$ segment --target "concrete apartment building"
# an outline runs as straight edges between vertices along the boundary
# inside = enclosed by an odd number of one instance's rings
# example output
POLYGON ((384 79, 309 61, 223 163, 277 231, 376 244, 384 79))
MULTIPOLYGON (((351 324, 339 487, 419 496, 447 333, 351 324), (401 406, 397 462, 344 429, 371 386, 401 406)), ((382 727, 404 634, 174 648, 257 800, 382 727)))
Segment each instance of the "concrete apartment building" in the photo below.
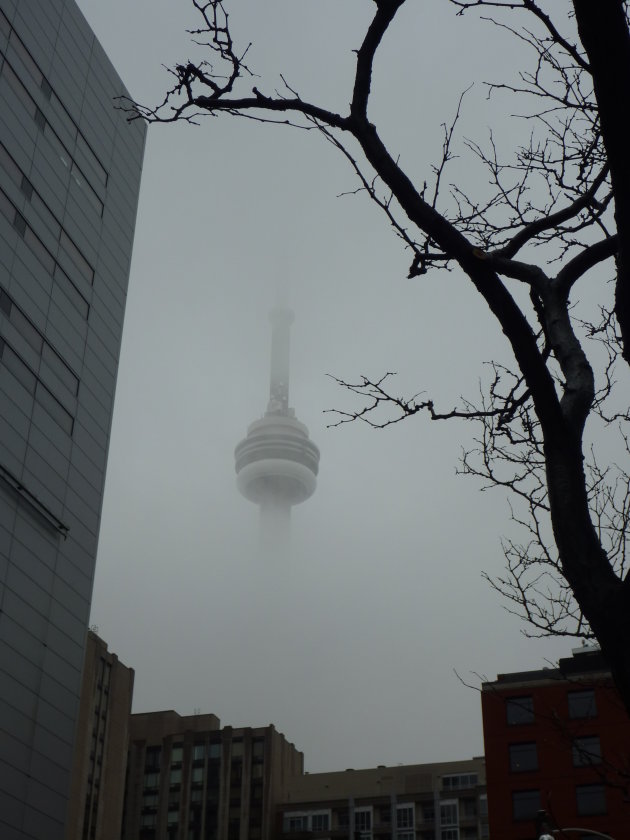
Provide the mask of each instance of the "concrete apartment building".
POLYGON ((146 127, 129 123, 113 106, 113 98, 126 90, 73 0, 0 0, 0 723, 0 837, 4 840, 62 840, 65 836, 66 813, 111 420, 146 127))
POLYGON ((291 780, 303 773, 303 755, 271 725, 260 728, 221 728, 219 719, 213 714, 182 716, 173 711, 132 715, 122 840, 270 840, 277 806, 285 797, 291 780))
POLYGON ((543 810, 551 816, 551 828, 573 828, 570 836, 589 840, 601 832, 618 840, 627 837, 630 824, 630 721, 599 650, 591 648, 577 648, 571 658, 561 659, 557 668, 499 675, 496 680, 482 685, 482 704, 491 840, 529 840, 536 836, 537 816, 543 810))
POLYGON ((66 831, 66 840, 120 840, 129 734, 134 678, 134 671, 120 662, 117 656, 109 651, 106 643, 90 630, 87 637, 71 782, 70 803, 66 831))
POLYGON ((304 775, 293 779, 286 798, 278 808, 276 834, 284 840, 324 839, 355 840, 481 840, 488 837, 487 807, 484 759, 476 759, 430 764, 407 765, 304 775))

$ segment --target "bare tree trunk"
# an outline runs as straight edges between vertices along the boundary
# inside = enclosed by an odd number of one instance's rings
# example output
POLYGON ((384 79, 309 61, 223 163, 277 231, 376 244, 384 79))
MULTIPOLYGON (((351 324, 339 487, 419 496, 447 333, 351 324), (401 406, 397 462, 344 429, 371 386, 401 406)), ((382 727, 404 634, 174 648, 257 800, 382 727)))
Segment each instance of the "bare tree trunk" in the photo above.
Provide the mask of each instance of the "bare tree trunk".
POLYGON ((599 113, 600 128, 607 155, 615 203, 615 217, 619 239, 619 249, 617 254, 616 313, 624 344, 624 357, 630 364, 630 164, 628 150, 627 116, 630 105, 630 36, 622 0, 573 0, 580 39, 588 56, 599 113))

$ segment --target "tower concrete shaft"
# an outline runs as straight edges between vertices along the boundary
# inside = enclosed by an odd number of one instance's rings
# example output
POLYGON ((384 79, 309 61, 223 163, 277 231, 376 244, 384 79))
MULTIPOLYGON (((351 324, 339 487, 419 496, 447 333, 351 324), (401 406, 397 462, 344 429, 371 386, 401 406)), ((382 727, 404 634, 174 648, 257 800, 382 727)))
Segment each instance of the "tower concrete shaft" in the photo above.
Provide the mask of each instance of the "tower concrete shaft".
POLYGON ((307 427, 296 419, 294 410, 289 407, 289 376, 290 328, 294 317, 292 311, 284 307, 276 307, 270 314, 272 329, 269 402, 264 416, 249 425, 246 436, 235 448, 235 465, 238 489, 247 499, 259 505, 261 520, 261 539, 266 551, 281 550, 288 542, 291 507, 304 501, 312 495, 315 489, 319 463, 319 449, 309 438, 307 427))

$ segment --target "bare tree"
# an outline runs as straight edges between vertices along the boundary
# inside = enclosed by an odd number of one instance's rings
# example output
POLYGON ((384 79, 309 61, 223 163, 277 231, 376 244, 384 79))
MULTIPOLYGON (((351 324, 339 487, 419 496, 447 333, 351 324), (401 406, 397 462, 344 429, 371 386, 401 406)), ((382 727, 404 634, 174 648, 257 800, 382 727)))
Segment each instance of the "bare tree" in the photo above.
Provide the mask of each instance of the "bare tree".
POLYGON ((244 49, 238 50, 229 27, 227 0, 192 0, 200 16, 200 27, 190 34, 210 52, 208 62, 180 64, 170 71, 175 82, 157 108, 126 101, 131 117, 153 122, 196 121, 200 115, 234 114, 265 122, 283 122, 318 131, 348 159, 362 190, 380 207, 411 254, 409 277, 458 266, 485 301, 512 349, 514 368, 492 362, 489 382, 478 400, 465 400, 455 409, 439 410, 431 399, 399 397, 391 391, 391 374, 341 383, 364 399, 363 408, 337 415, 337 423, 360 419, 379 428, 424 411, 434 420, 461 418, 479 423, 476 447, 463 455, 462 471, 513 494, 513 519, 526 530, 523 544, 506 540, 507 574, 491 583, 508 598, 509 608, 527 620, 533 633, 596 636, 630 712, 630 576, 626 567, 626 537, 630 505, 630 475, 622 463, 628 461, 628 398, 615 383, 630 362, 630 167, 624 123, 630 99, 630 37, 626 0, 571 0, 560 14, 555 2, 540 0, 449 0, 457 16, 477 13, 529 47, 533 62, 518 72, 518 83, 489 83, 490 96, 520 97, 529 126, 529 141, 504 160, 491 138, 486 147, 468 141, 468 150, 487 170, 488 193, 470 196, 462 184, 444 185, 460 111, 445 129, 442 159, 434 168, 434 183, 415 184, 368 117, 374 58, 406 0, 373 0, 374 12, 356 55, 356 69, 347 113, 336 113, 304 99, 283 79, 284 89, 269 94, 253 84, 244 49), (622 462, 600 465, 584 434, 588 419, 620 433, 622 462), (598 311, 584 317, 571 306, 571 294, 584 278, 598 289, 598 311))

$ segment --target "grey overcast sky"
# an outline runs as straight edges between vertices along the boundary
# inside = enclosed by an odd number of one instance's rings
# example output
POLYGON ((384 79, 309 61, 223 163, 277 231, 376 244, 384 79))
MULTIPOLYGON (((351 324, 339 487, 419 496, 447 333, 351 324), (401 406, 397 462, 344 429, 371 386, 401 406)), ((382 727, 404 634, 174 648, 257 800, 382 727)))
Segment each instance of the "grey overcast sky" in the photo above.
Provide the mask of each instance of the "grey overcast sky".
MULTIPOLYGON (((358 186, 346 163, 315 134, 228 118, 149 128, 113 425, 91 620, 115 653, 136 671, 135 711, 175 708, 179 713, 215 712, 225 725, 274 725, 302 750, 309 771, 466 758, 484 752, 478 693, 461 685, 453 671, 478 685, 480 675, 539 667, 570 652, 571 640, 528 640, 480 575, 502 570, 501 536, 510 533, 506 500, 454 474, 462 445, 471 439, 472 428, 415 418, 380 432, 355 424, 329 430, 323 409, 353 404, 326 374, 348 377, 397 371, 401 394, 425 391, 450 408, 461 394, 475 397, 484 360, 510 358, 490 316, 456 272, 406 280, 409 258, 383 219, 363 196, 337 196, 358 186), (292 560, 261 563, 256 553, 257 510, 236 493, 232 449, 266 406, 270 333, 267 318, 277 280, 287 283, 294 311, 291 402, 322 452, 318 490, 293 516, 292 560)), ((463 104, 462 133, 483 142, 492 123, 498 142, 513 145, 524 125, 498 117, 480 82, 513 75, 519 63, 514 41, 471 18, 457 18, 447 0, 410 1, 388 36, 375 66, 373 118, 414 179, 429 178, 442 144, 440 123, 451 120, 461 92, 475 81, 463 104)), ((273 91, 281 73, 305 97, 342 110, 349 99, 353 58, 374 5, 366 0, 233 0, 231 22, 239 43, 254 42, 248 57, 261 89, 273 91)), ((142 102, 156 103, 170 80, 162 67, 196 54, 184 30, 198 24, 189 0, 77 0, 130 91, 142 102)), ((472 186, 484 187, 464 161, 455 161, 451 177, 467 176, 472 186)))

